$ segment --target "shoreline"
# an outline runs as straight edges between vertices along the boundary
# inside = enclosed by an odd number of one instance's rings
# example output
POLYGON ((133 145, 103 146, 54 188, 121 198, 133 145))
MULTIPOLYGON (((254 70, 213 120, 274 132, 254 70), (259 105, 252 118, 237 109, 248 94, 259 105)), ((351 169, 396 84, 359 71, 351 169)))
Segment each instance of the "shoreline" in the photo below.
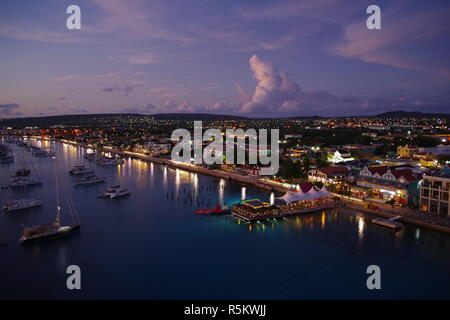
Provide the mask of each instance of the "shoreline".
POLYGON ((344 201, 344 207, 351 210, 361 212, 372 215, 380 217, 390 219, 388 218, 393 218, 397 216, 401 216, 396 220, 408 224, 418 226, 424 228, 442 232, 450 234, 450 228, 448 227, 433 224, 402 216, 401 214, 393 214, 376 210, 366 208, 353 205, 350 203, 344 201))
MULTIPOLYGON (((84 148, 88 148, 105 152, 108 152, 123 156, 128 156, 134 158, 159 164, 168 166, 168 167, 180 169, 191 172, 203 174, 215 177, 220 179, 231 180, 254 186, 257 188, 269 191, 275 191, 284 193, 290 189, 288 188, 262 181, 256 177, 244 176, 237 173, 223 171, 215 169, 213 170, 195 165, 171 160, 169 159, 164 159, 128 151, 122 151, 108 147, 101 147, 91 146, 63 139, 48 139, 52 141, 60 142, 84 148)), ((32 137, 34 139, 40 139, 42 138, 32 137)))
MULTIPOLYGON (((116 149, 108 147, 101 147, 91 146, 63 139, 49 139, 47 140, 64 143, 84 148, 88 148, 105 152, 110 152, 119 155, 126 156, 167 166, 173 168, 181 169, 187 171, 212 176, 220 179, 231 180, 254 186, 254 187, 268 191, 284 193, 291 189, 276 184, 262 181, 256 177, 244 176, 236 173, 228 172, 221 170, 212 170, 194 165, 180 162, 176 162, 169 159, 163 159, 132 152, 116 150, 116 149)), ((450 234, 450 227, 429 223, 403 216, 399 213, 393 214, 376 210, 365 208, 361 206, 354 205, 352 201, 339 196, 343 201, 344 207, 354 211, 358 211, 372 215, 387 218, 392 218, 396 216, 401 215, 398 221, 409 224, 425 228, 450 234)), ((31 139, 41 140, 41 137, 32 136, 31 139)))

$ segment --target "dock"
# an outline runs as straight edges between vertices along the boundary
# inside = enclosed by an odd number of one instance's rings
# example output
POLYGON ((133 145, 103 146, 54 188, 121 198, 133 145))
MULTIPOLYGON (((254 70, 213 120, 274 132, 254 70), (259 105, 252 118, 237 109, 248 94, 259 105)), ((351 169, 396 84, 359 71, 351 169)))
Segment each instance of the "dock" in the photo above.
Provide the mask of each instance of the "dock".
POLYGON ((236 217, 244 220, 250 222, 258 221, 262 221, 270 219, 281 219, 289 217, 294 216, 326 210, 337 208, 342 205, 338 203, 331 203, 329 204, 312 207, 308 207, 300 209, 293 211, 283 211, 280 207, 280 209, 270 213, 266 214, 246 214, 241 212, 237 212, 234 210, 231 211, 232 215, 236 217))
POLYGON ((400 222, 396 221, 397 220, 401 218, 401 216, 396 216, 388 219, 382 218, 377 218, 372 220, 372 223, 386 227, 397 230, 400 229, 401 229, 402 225, 400 222))

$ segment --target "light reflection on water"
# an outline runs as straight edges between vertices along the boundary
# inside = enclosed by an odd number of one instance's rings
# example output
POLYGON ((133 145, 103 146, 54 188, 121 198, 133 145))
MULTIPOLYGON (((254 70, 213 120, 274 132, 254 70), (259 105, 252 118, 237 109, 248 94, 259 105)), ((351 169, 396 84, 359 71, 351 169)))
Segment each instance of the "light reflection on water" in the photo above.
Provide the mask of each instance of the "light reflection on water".
POLYGON ((358 236, 360 240, 363 240, 364 234, 364 228, 365 226, 364 217, 360 216, 357 217, 358 221, 358 236))

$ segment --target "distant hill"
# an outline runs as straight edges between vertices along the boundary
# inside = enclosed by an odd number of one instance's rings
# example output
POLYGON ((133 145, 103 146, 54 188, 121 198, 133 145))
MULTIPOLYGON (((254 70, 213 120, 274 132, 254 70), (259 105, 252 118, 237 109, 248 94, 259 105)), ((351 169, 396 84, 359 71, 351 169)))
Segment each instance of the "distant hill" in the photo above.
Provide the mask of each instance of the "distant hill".
POLYGON ((387 112, 376 115, 375 117, 390 118, 450 118, 450 114, 429 113, 425 113, 418 111, 410 111, 412 112, 404 111, 390 111, 392 112, 387 112))
POLYGON ((204 121, 227 120, 244 120, 249 118, 238 116, 200 113, 167 113, 148 115, 129 113, 115 113, 113 114, 93 114, 71 115, 44 116, 40 117, 8 118, 0 119, 0 125, 4 126, 19 127, 45 127, 57 125, 84 125, 88 124, 92 126, 104 124, 106 119, 119 122, 131 117, 136 118, 152 118, 155 120, 171 120, 192 121, 197 120, 204 121))
POLYGON ((50 116, 32 117, 14 118, 10 118, 0 119, 0 125, 4 126, 21 127, 43 127, 55 125, 74 125, 88 122, 93 123, 99 123, 106 118, 119 117, 125 117, 136 116, 133 114, 82 114, 80 115, 64 115, 50 116))
MULTIPOLYGON (((110 125, 113 123, 120 123, 131 119, 128 118, 148 119, 152 118, 156 120, 195 121, 193 120, 208 121, 233 120, 272 120, 278 120, 289 119, 291 120, 324 119, 328 117, 312 116, 274 117, 260 118, 251 118, 242 116, 202 113, 162 113, 149 115, 130 113, 111 113, 107 114, 90 114, 66 115, 14 118, 10 118, 0 119, 0 127, 10 126, 13 127, 45 127, 58 125, 89 126, 99 126, 110 125)), ((418 111, 406 112, 408 111, 393 111, 379 114, 371 117, 390 118, 450 118, 450 114, 425 113, 418 111)))

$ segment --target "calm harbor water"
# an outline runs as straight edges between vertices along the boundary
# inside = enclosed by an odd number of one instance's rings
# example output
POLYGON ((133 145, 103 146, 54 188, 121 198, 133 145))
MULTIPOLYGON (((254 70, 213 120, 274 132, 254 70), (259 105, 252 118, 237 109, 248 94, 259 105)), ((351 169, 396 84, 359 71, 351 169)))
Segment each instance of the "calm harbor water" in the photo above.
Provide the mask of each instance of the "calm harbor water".
MULTIPOLYGON (((21 212, 0 214, 0 242, 8 242, 8 247, 0 247, 0 298, 81 299, 382 299, 415 299, 450 298, 450 235, 407 225, 398 233, 369 223, 372 217, 360 212, 331 210, 288 219, 283 221, 247 224, 228 216, 198 216, 193 212, 199 203, 200 207, 214 206, 217 201, 231 204, 240 200, 243 195, 249 198, 258 197, 268 201, 271 194, 248 187, 243 193, 241 184, 186 172, 138 160, 127 159, 125 164, 117 167, 101 167, 91 163, 98 175, 107 177, 107 184, 75 187, 67 171, 73 166, 82 162, 84 149, 58 143, 42 142, 43 147, 56 151, 56 159, 34 157, 27 151, 24 156, 34 163, 33 174, 40 177, 44 184, 25 190, 0 190, 2 204, 6 199, 36 196, 44 201, 43 207, 21 212), (82 223, 80 232, 69 237, 26 246, 19 245, 18 240, 23 227, 54 221, 56 200, 54 167, 56 162, 63 210, 62 222, 71 222, 67 213, 64 193, 69 193, 75 204, 82 223), (133 191, 130 197, 118 200, 108 200, 96 198, 106 187, 117 183, 133 191), (66 290, 66 267, 72 264, 79 265, 82 273, 82 290, 66 290), (371 291, 366 288, 366 267, 373 264, 380 265, 382 289, 371 291)), ((20 162, 20 148, 12 144, 17 163, 0 167, 0 184, 6 184, 20 162)))

